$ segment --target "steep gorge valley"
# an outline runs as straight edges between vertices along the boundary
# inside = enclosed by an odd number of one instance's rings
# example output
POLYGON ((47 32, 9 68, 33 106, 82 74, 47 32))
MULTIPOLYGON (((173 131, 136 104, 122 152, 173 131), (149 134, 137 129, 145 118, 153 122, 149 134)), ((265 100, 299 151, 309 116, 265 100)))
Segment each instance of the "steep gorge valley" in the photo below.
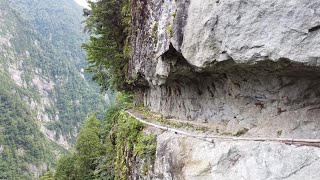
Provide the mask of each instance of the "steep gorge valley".
POLYGON ((76 135, 82 122, 91 111, 103 112, 109 101, 99 94, 99 90, 90 80, 89 75, 81 72, 81 68, 86 68, 85 54, 80 45, 86 39, 82 32, 82 8, 72 1, 39 1, 1 0, 0 5, 0 82, 0 108, 1 113, 0 122, 0 179, 34 179, 31 177, 38 177, 56 164, 57 157, 67 152, 74 144, 76 135))
POLYGON ((236 179, 253 180, 318 180, 320 174, 320 2, 309 0, 278 0, 258 1, 236 0, 106 0, 88 1, 89 8, 83 9, 72 0, 2 0, 0 4, 0 143, 0 179, 80 180, 99 179, 106 180, 149 179, 160 180, 232 180, 236 179))

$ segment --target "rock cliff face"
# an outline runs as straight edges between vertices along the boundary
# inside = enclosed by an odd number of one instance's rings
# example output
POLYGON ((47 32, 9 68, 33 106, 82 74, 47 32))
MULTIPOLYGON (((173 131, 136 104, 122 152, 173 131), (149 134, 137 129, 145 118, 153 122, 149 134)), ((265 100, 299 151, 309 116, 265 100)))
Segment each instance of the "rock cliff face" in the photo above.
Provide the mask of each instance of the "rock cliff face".
POLYGON ((72 0, 61 0, 57 1, 43 0, 0 0, 0 7, 0 160, 0 179, 36 179, 46 171, 53 168, 58 157, 73 146, 78 129, 89 112, 102 110, 107 103, 86 75, 80 69, 85 66, 85 55, 79 44, 84 40, 81 30, 82 9, 72 0))
MULTIPOLYGON (((133 54, 129 67, 131 78, 146 81, 142 92, 144 99, 144 104, 152 110, 181 118, 199 122, 225 124, 230 134, 244 128, 249 130, 243 136, 276 137, 305 138, 320 138, 320 67, 320 2, 309 0, 246 1, 240 0, 156 0, 150 1, 138 0, 133 2, 133 32, 132 36, 133 54)), ((317 179, 315 175, 320 170, 318 149, 313 148, 289 146, 271 143, 253 143, 219 144, 215 147, 175 137, 168 137, 164 142, 160 136, 158 150, 157 161, 161 166, 158 170, 168 179, 227 179, 296 179, 305 175, 310 179, 317 179), (180 168, 182 175, 173 175, 166 171, 172 167, 180 168), (191 161, 193 165, 204 167, 195 176, 188 174, 198 171, 187 164, 191 161), (171 165, 169 156, 176 158, 176 166, 171 165), (202 176, 210 171, 215 173, 202 176), (193 144, 202 144, 202 148, 193 144), (237 164, 239 158, 243 160, 237 164), (208 164, 201 164, 204 160, 208 164), (184 156, 192 159, 187 160, 184 156), (182 163, 181 167, 177 162, 182 163)))
POLYGON ((293 180, 306 179, 311 180, 315 180, 319 178, 320 156, 320 149, 315 147, 298 147, 285 145, 280 143, 266 142, 219 142, 211 143, 193 138, 180 136, 172 133, 164 133, 158 136, 158 142, 157 157, 155 165, 155 179, 164 180, 162 179, 171 180, 230 180, 238 179, 257 180, 280 180, 284 179, 293 180))
POLYGON ((201 1, 194 0, 156 1, 136 1, 133 5, 133 28, 133 45, 134 49, 133 56, 129 66, 132 77, 147 80, 148 84, 144 91, 144 104, 154 111, 200 122, 229 123, 232 127, 239 126, 249 129, 249 133, 262 134, 277 136, 281 130, 281 136, 299 137, 304 132, 304 137, 320 138, 318 117, 320 113, 320 70, 319 66, 320 52, 320 3, 311 0, 271 1, 255 1, 227 0, 219 1, 215 0, 201 1), (267 122, 271 126, 264 126, 267 122))

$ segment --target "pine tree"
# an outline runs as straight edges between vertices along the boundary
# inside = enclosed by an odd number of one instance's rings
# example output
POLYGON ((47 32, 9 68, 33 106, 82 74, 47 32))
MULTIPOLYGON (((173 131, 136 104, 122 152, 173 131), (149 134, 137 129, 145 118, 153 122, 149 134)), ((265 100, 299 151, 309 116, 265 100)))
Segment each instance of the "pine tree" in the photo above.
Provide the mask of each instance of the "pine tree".
POLYGON ((93 79, 100 85, 102 92, 108 89, 117 90, 125 90, 126 84, 125 78, 127 73, 128 61, 128 45, 130 28, 128 28, 130 23, 129 9, 128 8, 129 0, 103 0, 96 2, 89 2, 91 7, 91 12, 88 9, 84 10, 84 15, 87 16, 85 31, 91 34, 90 40, 87 44, 83 44, 83 47, 88 53, 87 59, 90 65, 86 70, 93 74, 93 79))

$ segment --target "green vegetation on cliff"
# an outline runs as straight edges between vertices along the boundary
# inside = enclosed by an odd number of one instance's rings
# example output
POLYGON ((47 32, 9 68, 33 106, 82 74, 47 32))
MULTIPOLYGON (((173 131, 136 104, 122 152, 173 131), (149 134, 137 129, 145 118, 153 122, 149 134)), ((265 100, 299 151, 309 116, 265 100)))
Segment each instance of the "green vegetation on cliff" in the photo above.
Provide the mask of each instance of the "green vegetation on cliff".
POLYGON ((81 42, 85 41, 85 37, 81 32, 82 9, 72 0, 61 0, 57 1, 45 0, 1 0, 0 5, 0 133, 0 179, 33 179, 55 166, 57 157, 66 153, 65 147, 72 147, 83 120, 91 112, 102 112, 108 104, 93 83, 89 81, 91 75, 81 72, 81 68, 86 66, 85 60, 85 53, 81 48, 81 42))
POLYGON ((99 138, 100 134, 99 132, 100 126, 100 122, 93 113, 86 120, 82 127, 77 139, 76 144, 76 149, 75 147, 76 152, 72 155, 64 156, 59 160, 55 175, 56 179, 92 179, 93 175, 92 169, 95 167, 94 162, 95 158, 101 156, 103 153, 103 145, 99 138))
POLYGON ((122 110, 132 107, 131 98, 132 97, 119 93, 115 102, 107 111, 103 121, 99 121, 94 114, 89 116, 82 127, 77 139, 75 152, 71 155, 64 156, 60 159, 53 179, 65 180, 69 179, 74 180, 97 179, 109 180, 116 179, 130 179, 134 176, 144 176, 151 170, 150 168, 154 161, 156 146, 155 147, 156 140, 154 135, 148 135, 143 132, 143 125, 122 110), (139 174, 134 174, 134 171, 139 171, 139 174))
POLYGON ((108 89, 117 90, 124 90, 128 88, 127 86, 126 77, 128 66, 128 59, 130 55, 129 37, 130 29, 130 5, 129 0, 100 0, 102 1, 93 2, 89 1, 91 9, 84 12, 87 17, 85 30, 91 34, 90 40, 87 44, 83 44, 84 49, 87 51, 88 55, 87 59, 90 65, 87 69, 87 71, 91 72, 95 81, 100 85, 102 92, 108 89))
POLYGON ((31 172, 38 173, 35 167, 41 167, 39 174, 43 171, 45 171, 53 165, 55 161, 55 151, 63 149, 53 143, 48 141, 44 135, 39 131, 39 127, 37 124, 28 107, 18 96, 16 95, 23 92, 11 92, 5 88, 11 85, 8 82, 0 81, 2 85, 0 91, 0 168, 0 179, 33 179, 31 172))
MULTIPOLYGON (((66 138, 69 143, 74 143, 75 138, 74 136, 77 132, 82 120, 92 111, 102 112, 107 103, 99 93, 93 83, 89 81, 92 77, 88 74, 80 71, 87 66, 85 59, 86 55, 84 50, 81 47, 81 43, 87 40, 86 36, 82 32, 83 27, 80 22, 83 20, 82 13, 82 8, 71 0, 61 0, 57 1, 45 0, 11 0, 11 6, 15 11, 19 11, 18 17, 24 21, 27 26, 25 29, 33 31, 33 34, 19 33, 18 37, 29 37, 29 41, 23 40, 18 40, 15 51, 21 51, 22 54, 25 48, 30 54, 30 58, 27 69, 41 69, 41 76, 44 76, 54 82, 54 88, 49 95, 55 100, 54 107, 46 107, 47 113, 51 115, 53 120, 58 114, 59 120, 49 122, 45 125, 48 129, 56 132, 56 140, 62 136, 66 138), (36 42, 38 46, 31 46, 36 42)), ((17 25, 19 29, 23 25, 17 25)))

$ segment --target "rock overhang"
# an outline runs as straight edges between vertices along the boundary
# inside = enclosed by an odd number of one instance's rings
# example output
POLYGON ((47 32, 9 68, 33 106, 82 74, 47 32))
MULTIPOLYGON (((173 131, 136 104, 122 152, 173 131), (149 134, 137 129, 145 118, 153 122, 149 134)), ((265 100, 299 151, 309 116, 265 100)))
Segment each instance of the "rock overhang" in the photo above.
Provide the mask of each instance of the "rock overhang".
MULTIPOLYGON (((229 0, 221 1, 211 0, 207 1, 187 0, 183 0, 171 1, 167 0, 165 1, 158 1, 142 2, 147 4, 144 11, 145 18, 141 21, 142 18, 135 18, 135 27, 139 26, 139 30, 136 35, 134 43, 136 50, 134 53, 132 61, 136 65, 133 72, 140 72, 146 75, 150 79, 157 78, 157 69, 164 67, 157 65, 163 61, 161 57, 168 51, 171 46, 184 57, 187 62, 197 70, 201 70, 218 62, 226 61, 231 59, 237 64, 254 64, 260 61, 270 60, 275 62, 285 59, 293 62, 302 63, 309 66, 319 66, 320 52, 320 3, 310 0, 296 1, 298 0, 284 1, 253 1, 229 0)), ((136 16, 142 15, 137 12, 136 16)))
POLYGON ((318 124, 316 118, 320 112, 316 112, 320 104, 320 25, 320 2, 309 0, 252 1, 232 0, 219 1, 215 0, 201 1, 194 0, 158 1, 146 1, 145 20, 139 21, 140 14, 136 12, 133 23, 133 28, 140 28, 133 36, 133 47, 135 47, 131 63, 131 74, 139 73, 149 82, 149 86, 144 92, 145 105, 156 111, 192 120, 205 120, 221 122, 232 122, 235 118, 237 123, 249 128, 259 125, 266 119, 273 123, 282 120, 289 123, 292 119, 299 124, 305 121, 311 121, 313 125, 318 124))

